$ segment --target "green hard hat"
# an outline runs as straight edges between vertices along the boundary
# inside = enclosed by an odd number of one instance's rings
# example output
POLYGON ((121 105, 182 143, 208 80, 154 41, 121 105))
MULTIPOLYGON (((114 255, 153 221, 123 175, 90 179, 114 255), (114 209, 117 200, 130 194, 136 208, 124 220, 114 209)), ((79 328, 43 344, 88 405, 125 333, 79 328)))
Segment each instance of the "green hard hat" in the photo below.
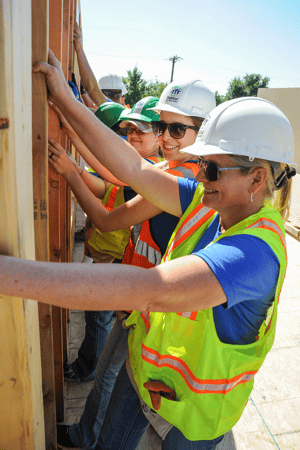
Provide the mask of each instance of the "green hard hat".
POLYGON ((120 118, 122 121, 126 121, 135 120, 147 122, 158 121, 160 117, 155 111, 147 109, 150 108, 154 108, 158 102, 160 98, 149 96, 138 101, 132 108, 130 113, 120 118))
POLYGON ((95 113, 96 117, 108 127, 111 128, 120 120, 120 116, 123 111, 125 107, 117 103, 113 102, 106 102, 102 104, 101 104, 95 113))

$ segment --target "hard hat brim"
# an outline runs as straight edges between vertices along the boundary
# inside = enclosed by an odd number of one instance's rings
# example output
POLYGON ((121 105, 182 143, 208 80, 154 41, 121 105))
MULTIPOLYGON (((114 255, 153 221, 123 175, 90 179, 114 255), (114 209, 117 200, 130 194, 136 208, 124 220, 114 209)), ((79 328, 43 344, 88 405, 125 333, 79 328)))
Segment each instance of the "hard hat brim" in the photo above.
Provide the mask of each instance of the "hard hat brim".
POLYGON ((143 115, 134 113, 129 113, 129 114, 123 117, 123 119, 121 116, 121 120, 124 121, 132 120, 136 120, 149 123, 152 121, 151 119, 143 115))
POLYGON ((199 142, 195 142, 194 144, 179 151, 182 153, 188 153, 197 156, 211 155, 224 154, 233 154, 233 153, 229 151, 225 151, 216 146, 203 143, 199 142))
POLYGON ((157 104, 156 107, 152 108, 147 108, 147 110, 152 110, 160 114, 162 111, 167 112, 175 113, 180 115, 189 116, 189 114, 185 113, 177 108, 170 105, 160 104, 162 105, 157 104))
POLYGON ((298 167, 293 160, 293 156, 291 153, 291 160, 282 161, 282 159, 276 155, 272 155, 272 158, 261 157, 256 154, 252 154, 249 152, 224 150, 217 146, 209 144, 205 144, 204 142, 196 142, 190 146, 179 151, 182 153, 186 153, 191 154, 196 156, 219 155, 230 155, 245 156, 249 158, 259 158, 268 161, 279 162, 279 163, 283 162, 294 167, 298 167))

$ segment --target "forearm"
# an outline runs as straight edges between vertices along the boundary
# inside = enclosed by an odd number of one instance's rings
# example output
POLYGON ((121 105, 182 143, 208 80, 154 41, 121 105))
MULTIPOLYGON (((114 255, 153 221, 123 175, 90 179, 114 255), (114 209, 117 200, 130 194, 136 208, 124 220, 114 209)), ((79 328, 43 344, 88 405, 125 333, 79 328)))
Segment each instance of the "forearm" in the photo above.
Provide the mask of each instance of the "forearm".
MULTIPOLYGON (((98 199, 102 199, 104 196, 106 191, 106 183, 100 178, 95 176, 84 169, 80 169, 83 171, 80 174, 81 178, 84 182, 88 188, 98 199)), ((110 185, 108 184, 107 184, 108 187, 110 185)))
MULTIPOLYGON (((105 222, 108 212, 101 203, 98 197, 96 197, 92 191, 88 187, 83 178, 85 174, 80 175, 77 171, 75 171, 66 175, 65 178, 72 190, 79 204, 83 210, 87 215, 93 224, 100 230, 104 221, 105 222)), ((95 178, 94 176, 90 175, 91 177, 95 178)))
POLYGON ((99 87, 96 79, 93 72, 87 59, 84 51, 82 47, 77 48, 77 55, 80 75, 82 84, 86 91, 88 95, 95 105, 98 107, 103 103, 107 101, 106 98, 102 92, 99 87))
POLYGON ((87 164, 99 175, 107 181, 118 186, 125 186, 126 184, 117 179, 113 174, 102 165, 90 151, 77 135, 74 131, 72 133, 68 133, 69 138, 74 146, 78 151, 87 164))
POLYGON ((28 298, 66 308, 85 310, 126 310, 174 312, 195 311, 215 306, 226 302, 226 297, 219 282, 205 262, 196 256, 186 256, 151 269, 147 269, 125 265, 99 264, 91 265, 81 264, 51 263, 31 261, 5 256, 0 256, 0 278, 1 294, 28 298))
POLYGON ((145 309, 141 299, 137 298, 133 299, 134 283, 132 283, 132 276, 138 280, 147 270, 142 268, 109 264, 101 264, 89 265, 85 264, 51 263, 31 261, 5 256, 0 256, 0 294, 5 295, 23 297, 66 308, 82 310, 102 310, 145 309))

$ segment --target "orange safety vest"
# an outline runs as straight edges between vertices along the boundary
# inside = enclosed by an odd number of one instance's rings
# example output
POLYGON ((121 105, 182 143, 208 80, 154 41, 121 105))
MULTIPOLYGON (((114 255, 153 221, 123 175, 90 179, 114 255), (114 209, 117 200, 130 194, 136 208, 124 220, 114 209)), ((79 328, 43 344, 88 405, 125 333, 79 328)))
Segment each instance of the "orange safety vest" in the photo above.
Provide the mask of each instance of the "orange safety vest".
MULTIPOLYGON (((154 240, 151 234, 149 220, 147 220, 142 223, 131 228, 129 243, 126 248, 122 263, 146 268, 151 268, 159 264, 160 264, 162 256, 160 249, 154 240)), ((196 161, 191 161, 180 165, 176 165, 176 162, 169 161, 169 168, 165 171, 175 176, 187 178, 194 178, 198 172, 198 165, 196 161)))

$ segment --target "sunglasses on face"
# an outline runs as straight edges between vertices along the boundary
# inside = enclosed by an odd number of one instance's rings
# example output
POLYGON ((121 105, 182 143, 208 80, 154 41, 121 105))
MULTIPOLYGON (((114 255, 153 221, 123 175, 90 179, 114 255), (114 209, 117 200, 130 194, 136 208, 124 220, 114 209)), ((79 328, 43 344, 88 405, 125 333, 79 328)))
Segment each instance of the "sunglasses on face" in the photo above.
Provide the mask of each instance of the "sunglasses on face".
POLYGON ((215 181, 219 178, 221 171, 243 169, 242 167, 227 167, 221 168, 214 162, 205 160, 201 157, 199 157, 198 166, 199 164, 199 170, 203 168, 204 170, 204 174, 207 180, 210 181, 215 181))
POLYGON ((107 90, 102 90, 103 94, 107 97, 111 99, 115 99, 116 100, 120 98, 122 94, 121 90, 120 92, 111 91, 107 90))
POLYGON ((143 131, 138 128, 132 127, 128 127, 126 128, 127 132, 127 135, 133 134, 135 132, 138 136, 139 134, 139 136, 144 134, 144 131, 143 131))
POLYGON ((187 129, 192 129, 198 131, 198 127, 194 126, 190 126, 179 123, 170 123, 168 124, 162 121, 155 121, 151 123, 152 125, 153 133, 157 136, 162 136, 168 127, 168 131, 171 137, 175 139, 182 139, 185 135, 187 129))

